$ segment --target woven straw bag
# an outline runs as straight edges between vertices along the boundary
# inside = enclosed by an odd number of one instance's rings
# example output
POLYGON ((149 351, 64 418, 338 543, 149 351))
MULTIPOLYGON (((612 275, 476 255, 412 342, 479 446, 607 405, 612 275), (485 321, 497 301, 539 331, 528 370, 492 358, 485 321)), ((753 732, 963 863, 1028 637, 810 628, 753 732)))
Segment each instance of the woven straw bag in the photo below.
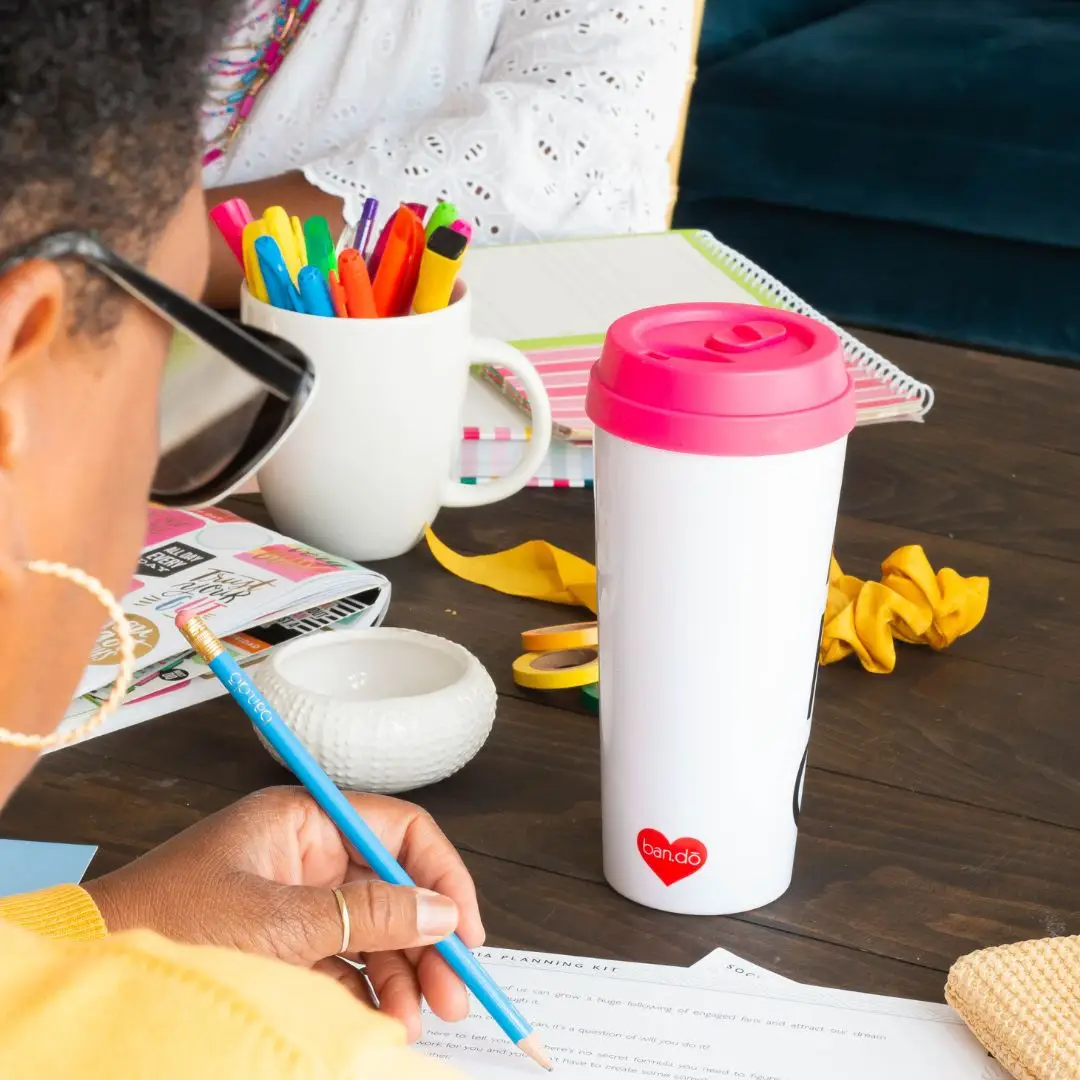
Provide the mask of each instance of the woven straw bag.
POLYGON ((982 950, 958 959, 949 973, 945 997, 995 1059, 1018 1080, 1080 1080, 1080 937, 1063 937, 1034 940, 982 950))

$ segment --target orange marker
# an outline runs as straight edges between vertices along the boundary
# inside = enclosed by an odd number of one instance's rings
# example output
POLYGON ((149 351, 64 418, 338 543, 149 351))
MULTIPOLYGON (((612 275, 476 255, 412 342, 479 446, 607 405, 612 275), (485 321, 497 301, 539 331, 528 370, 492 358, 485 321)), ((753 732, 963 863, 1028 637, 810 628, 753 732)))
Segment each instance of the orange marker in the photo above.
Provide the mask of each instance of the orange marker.
POLYGON ((355 248, 347 248, 338 256, 338 271, 343 288, 348 316, 352 318, 375 318, 377 311, 367 267, 355 248))
POLYGON ((344 318, 348 317, 346 298, 344 289, 337 276, 337 272, 331 270, 328 274, 329 289, 336 316, 340 318, 344 318))
POLYGON ((423 226, 416 214, 403 205, 396 213, 372 285, 376 310, 379 317, 387 317, 399 314, 402 308, 403 288, 409 280, 415 281, 413 261, 422 255, 422 249, 414 256, 417 227, 423 239, 423 226))
POLYGON ((397 298, 395 315, 409 315, 417 285, 426 245, 426 234, 422 218, 417 215, 414 221, 409 221, 412 228, 408 259, 402 273, 397 298))

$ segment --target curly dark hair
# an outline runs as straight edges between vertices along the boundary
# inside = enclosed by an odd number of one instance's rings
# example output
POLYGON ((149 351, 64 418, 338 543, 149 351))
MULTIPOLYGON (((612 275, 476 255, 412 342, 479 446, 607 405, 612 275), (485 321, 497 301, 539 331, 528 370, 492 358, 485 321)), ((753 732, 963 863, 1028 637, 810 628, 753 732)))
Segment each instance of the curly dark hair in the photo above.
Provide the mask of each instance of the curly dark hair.
MULTIPOLYGON (((66 228, 96 231, 106 243, 136 262, 143 261, 154 239, 195 179, 198 158, 199 116, 206 58, 220 41, 237 0, 0 0, 0 254, 46 232, 66 228)), ((76 306, 78 315, 86 315, 98 307, 85 295, 76 306)))

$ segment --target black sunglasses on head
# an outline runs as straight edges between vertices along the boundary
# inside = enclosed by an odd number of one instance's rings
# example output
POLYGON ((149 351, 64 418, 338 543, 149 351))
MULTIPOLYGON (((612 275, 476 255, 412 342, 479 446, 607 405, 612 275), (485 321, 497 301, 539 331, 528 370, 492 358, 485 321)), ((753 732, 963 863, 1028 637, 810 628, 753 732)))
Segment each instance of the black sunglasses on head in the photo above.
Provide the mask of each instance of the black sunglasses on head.
POLYGON ((310 360, 290 343, 255 328, 241 327, 216 312, 181 295, 110 250, 91 233, 64 231, 42 237, 7 254, 0 262, 0 275, 31 259, 60 260, 74 258, 88 265, 166 321, 173 328, 173 340, 163 379, 159 403, 161 450, 150 499, 166 507, 198 507, 216 502, 241 485, 263 463, 303 413, 315 386, 315 372, 310 360))

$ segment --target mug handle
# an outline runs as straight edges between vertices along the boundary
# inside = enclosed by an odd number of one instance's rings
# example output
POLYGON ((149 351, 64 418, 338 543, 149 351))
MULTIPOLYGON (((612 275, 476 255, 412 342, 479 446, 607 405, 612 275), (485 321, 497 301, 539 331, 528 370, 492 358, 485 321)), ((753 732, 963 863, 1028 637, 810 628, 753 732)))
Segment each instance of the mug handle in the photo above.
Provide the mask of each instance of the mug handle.
POLYGON ((523 384, 531 408, 531 435, 523 460, 506 475, 481 484, 466 484, 449 478, 442 494, 442 506, 449 508, 487 505, 508 498, 524 488, 537 472, 550 446, 552 435, 552 415, 548 395, 534 367, 520 351, 501 341, 490 338, 473 338, 469 365, 490 364, 511 370, 523 384))

